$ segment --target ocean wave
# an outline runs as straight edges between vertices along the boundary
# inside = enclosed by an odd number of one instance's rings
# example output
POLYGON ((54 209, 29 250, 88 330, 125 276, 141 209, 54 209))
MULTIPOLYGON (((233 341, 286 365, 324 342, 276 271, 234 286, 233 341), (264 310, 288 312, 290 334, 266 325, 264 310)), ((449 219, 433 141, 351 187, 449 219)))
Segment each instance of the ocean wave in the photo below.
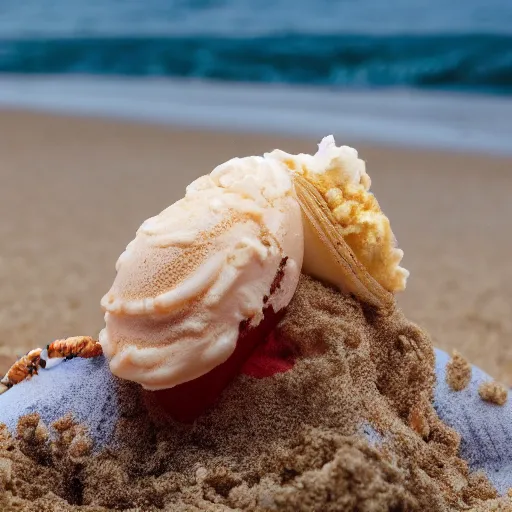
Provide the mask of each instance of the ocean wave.
POLYGON ((206 78, 218 80, 363 87, 386 87, 393 86, 473 91, 506 94, 512 94, 512 35, 399 35, 387 36, 285 34, 281 35, 242 38, 205 36, 163 37, 116 37, 9 39, 0 40, 0 72, 31 74, 77 74, 206 78))

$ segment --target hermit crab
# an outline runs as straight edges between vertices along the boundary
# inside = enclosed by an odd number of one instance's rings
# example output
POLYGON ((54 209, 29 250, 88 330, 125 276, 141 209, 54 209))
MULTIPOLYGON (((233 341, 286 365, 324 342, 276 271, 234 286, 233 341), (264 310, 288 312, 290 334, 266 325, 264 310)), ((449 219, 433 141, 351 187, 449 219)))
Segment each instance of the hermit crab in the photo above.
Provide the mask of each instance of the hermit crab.
MULTIPOLYGON (((105 353, 113 375, 140 383, 179 420, 191 420, 214 402, 227 384, 237 375, 254 350, 268 338, 294 294, 301 271, 327 282, 377 308, 388 311, 394 307, 394 293, 404 289, 408 272, 399 266, 403 253, 396 245, 389 221, 370 192, 370 179, 355 150, 345 146, 337 147, 331 135, 323 139, 315 155, 293 155, 277 150, 260 157, 234 158, 188 185, 184 198, 143 223, 117 262, 115 281, 100 303, 105 313, 105 327, 96 341, 77 355, 105 353)), ((27 376, 37 371, 29 360, 21 363, 27 376)), ((55 355, 49 350, 43 355, 50 359, 55 355)), ((15 383, 10 376, 6 382, 15 383)))

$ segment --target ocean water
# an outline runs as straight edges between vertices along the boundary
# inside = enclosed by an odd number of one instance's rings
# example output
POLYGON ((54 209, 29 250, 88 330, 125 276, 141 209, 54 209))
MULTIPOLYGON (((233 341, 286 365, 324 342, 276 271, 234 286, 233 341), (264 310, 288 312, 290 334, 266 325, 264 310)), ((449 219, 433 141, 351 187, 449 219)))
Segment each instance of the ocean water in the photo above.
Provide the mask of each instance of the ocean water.
POLYGON ((1 0, 0 5, 0 72, 30 74, 70 74, 202 78, 228 81, 263 82, 355 88, 378 87, 403 87, 512 94, 512 0, 229 0, 88 0, 1 0))

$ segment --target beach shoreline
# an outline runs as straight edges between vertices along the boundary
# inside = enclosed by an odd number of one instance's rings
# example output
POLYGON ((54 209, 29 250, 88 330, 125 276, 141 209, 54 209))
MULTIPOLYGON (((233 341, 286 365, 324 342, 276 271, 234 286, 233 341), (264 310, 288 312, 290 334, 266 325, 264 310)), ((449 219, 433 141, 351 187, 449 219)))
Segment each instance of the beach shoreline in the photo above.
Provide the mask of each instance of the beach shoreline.
POLYGON ((387 88, 366 90, 274 84, 261 84, 161 78, 111 77, 72 75, 18 75, 0 74, 0 108, 114 119, 122 121, 185 127, 189 129, 211 129, 242 132, 248 134, 267 134, 319 139, 328 132, 350 143, 371 143, 395 147, 492 154, 512 156, 512 128, 509 121, 512 116, 512 99, 506 96, 482 95, 473 93, 426 91, 387 88))

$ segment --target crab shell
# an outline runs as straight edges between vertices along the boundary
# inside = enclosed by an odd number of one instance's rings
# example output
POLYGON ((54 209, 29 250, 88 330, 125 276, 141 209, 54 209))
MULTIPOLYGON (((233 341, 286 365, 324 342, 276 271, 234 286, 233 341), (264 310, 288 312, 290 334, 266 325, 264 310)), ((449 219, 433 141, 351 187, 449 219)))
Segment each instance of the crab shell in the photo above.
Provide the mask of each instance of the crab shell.
POLYGON ((370 191, 371 180, 366 171, 364 161, 358 158, 357 150, 347 146, 337 147, 332 135, 323 139, 316 154, 312 155, 305 154, 293 155, 277 150, 264 156, 269 159, 274 159, 286 166, 293 177, 297 198, 303 214, 305 252, 302 271, 320 280, 332 284, 343 292, 352 294, 363 302, 385 311, 391 311, 396 304, 394 294, 405 289, 409 272, 400 266, 404 253, 398 247, 388 219, 382 211, 375 197, 370 191))
POLYGON ((327 282, 377 308, 391 311, 395 304, 394 293, 405 288, 408 272, 399 266, 404 253, 398 248, 388 220, 369 188, 370 180, 355 150, 346 146, 337 147, 331 135, 323 139, 315 155, 292 155, 276 150, 262 157, 234 158, 189 185, 185 197, 143 224, 116 264, 117 276, 111 289, 102 300, 107 327, 100 333, 100 341, 114 375, 138 382, 150 390, 168 389, 199 378, 228 360, 234 353, 242 334, 261 325, 266 310, 281 311, 291 301, 301 271, 327 282))
POLYGON ((120 257, 116 265, 117 275, 112 287, 102 300, 106 326, 100 334, 100 341, 113 373, 122 378, 138 382, 150 390, 167 389, 198 378, 227 360, 236 349, 241 324, 255 329, 263 319, 265 307, 277 312, 289 304, 298 282, 303 256, 303 230, 300 208, 295 196, 292 179, 286 168, 278 162, 259 157, 230 160, 188 186, 185 197, 141 225, 135 238, 120 257), (275 286, 276 276, 279 276, 279 286, 275 286))

